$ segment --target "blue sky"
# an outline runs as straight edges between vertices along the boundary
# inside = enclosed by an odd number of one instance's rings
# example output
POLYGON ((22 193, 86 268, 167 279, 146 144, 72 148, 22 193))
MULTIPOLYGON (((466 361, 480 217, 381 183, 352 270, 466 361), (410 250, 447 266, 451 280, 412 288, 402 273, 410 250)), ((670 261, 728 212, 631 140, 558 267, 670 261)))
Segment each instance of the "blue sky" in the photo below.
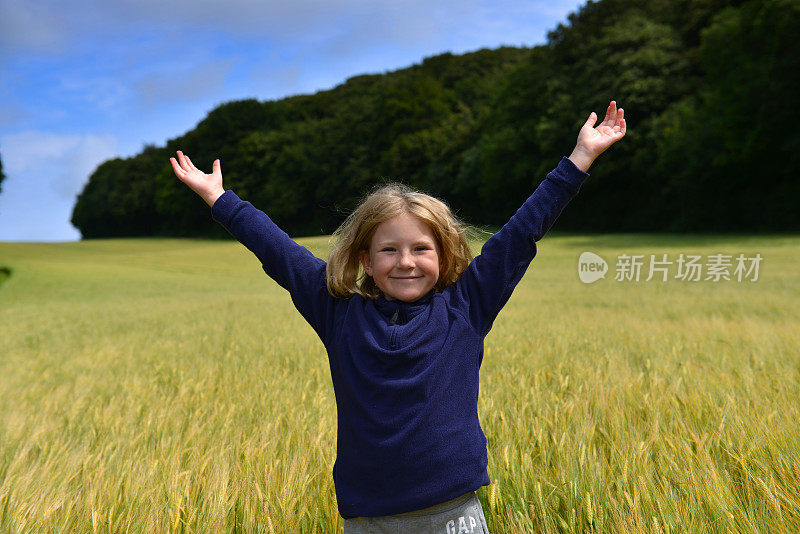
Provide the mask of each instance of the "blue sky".
POLYGON ((112 1, 0 0, 0 155, 7 178, 0 186, 0 241, 71 241, 81 237, 69 221, 76 197, 97 165, 108 158, 134 156, 146 144, 161 145, 190 130, 217 104, 242 98, 274 99, 332 88, 353 75, 391 71, 420 62, 425 57, 448 51, 458 53, 504 45, 531 46, 545 42, 547 33, 584 2, 569 0, 462 0, 381 2, 373 0, 263 0, 118 0, 112 1))

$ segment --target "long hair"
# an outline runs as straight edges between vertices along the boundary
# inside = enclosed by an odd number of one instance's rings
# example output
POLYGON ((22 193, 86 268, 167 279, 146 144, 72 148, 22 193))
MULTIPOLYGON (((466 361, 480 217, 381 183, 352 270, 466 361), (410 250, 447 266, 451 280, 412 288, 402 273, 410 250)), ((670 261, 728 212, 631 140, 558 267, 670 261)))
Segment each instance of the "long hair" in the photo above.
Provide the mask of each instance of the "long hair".
POLYGON ((383 222, 403 213, 408 213, 424 221, 431 228, 440 250, 440 273, 434 288, 437 292, 454 283, 466 269, 473 257, 468 245, 466 234, 468 227, 454 216, 448 206, 442 201, 398 183, 391 183, 377 187, 366 196, 335 232, 332 237, 335 241, 327 264, 326 279, 328 291, 335 297, 348 298, 356 294, 373 300, 381 294, 373 279, 364 272, 360 261, 361 253, 369 253, 372 238, 378 226, 383 222))

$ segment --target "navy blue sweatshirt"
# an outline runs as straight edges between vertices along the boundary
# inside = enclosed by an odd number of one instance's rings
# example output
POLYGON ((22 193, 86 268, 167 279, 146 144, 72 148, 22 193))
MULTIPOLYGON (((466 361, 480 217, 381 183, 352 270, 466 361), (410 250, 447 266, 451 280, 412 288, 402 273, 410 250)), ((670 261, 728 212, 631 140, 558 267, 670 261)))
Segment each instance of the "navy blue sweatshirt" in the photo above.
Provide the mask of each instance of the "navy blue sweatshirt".
POLYGON ((212 206, 212 217, 258 257, 266 273, 289 292, 296 308, 319 335, 327 351, 338 414, 337 453, 333 474, 339 512, 344 517, 391 515, 425 508, 454 498, 488 484, 486 439, 478 419, 479 370, 483 357, 484 338, 536 253, 536 241, 542 238, 588 175, 564 157, 503 228, 486 241, 481 251, 456 282, 439 292, 432 291, 415 302, 389 301, 382 296, 373 300, 356 295, 346 299, 331 297, 326 286, 326 263, 292 240, 263 213, 228 189, 212 206))

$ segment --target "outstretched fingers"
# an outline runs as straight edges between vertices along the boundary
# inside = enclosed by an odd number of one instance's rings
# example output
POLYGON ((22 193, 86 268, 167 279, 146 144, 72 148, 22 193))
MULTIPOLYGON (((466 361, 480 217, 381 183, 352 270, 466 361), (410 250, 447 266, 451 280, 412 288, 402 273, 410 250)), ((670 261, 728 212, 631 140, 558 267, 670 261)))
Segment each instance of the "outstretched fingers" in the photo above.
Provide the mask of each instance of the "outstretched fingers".
POLYGON ((607 109, 606 117, 601 126, 607 127, 607 129, 604 128, 605 132, 611 135, 616 139, 624 136, 626 129, 626 122, 624 118, 624 109, 622 108, 616 109, 616 101, 612 101, 607 109))
POLYGON ((606 112, 605 116, 603 120, 599 126, 613 126, 617 115, 616 102, 612 100, 608 106, 606 112))
MULTIPOLYGON (((180 165, 180 167, 185 173, 196 172, 200 173, 201 172, 192 162, 188 155, 185 154, 181 151, 177 151, 177 160, 180 165)), ((169 158, 172 160, 173 158, 169 158)))
POLYGON ((191 168, 187 160, 187 157, 181 151, 177 151, 177 159, 182 169, 187 172, 191 170, 191 168))
POLYGON ((619 126, 624 119, 624 110, 621 108, 619 108, 615 119, 615 126, 619 126))
POLYGON ((170 157, 170 162, 173 168, 173 170, 177 177, 183 179, 186 175, 186 171, 182 168, 180 167, 178 163, 174 157, 170 157))
POLYGON ((624 109, 620 108, 618 111, 617 115, 613 129, 615 134, 619 133, 624 136, 626 124, 624 117, 624 109))
POLYGON ((191 169, 199 172, 199 169, 196 168, 191 161, 188 155, 184 155, 187 161, 187 162, 191 169))

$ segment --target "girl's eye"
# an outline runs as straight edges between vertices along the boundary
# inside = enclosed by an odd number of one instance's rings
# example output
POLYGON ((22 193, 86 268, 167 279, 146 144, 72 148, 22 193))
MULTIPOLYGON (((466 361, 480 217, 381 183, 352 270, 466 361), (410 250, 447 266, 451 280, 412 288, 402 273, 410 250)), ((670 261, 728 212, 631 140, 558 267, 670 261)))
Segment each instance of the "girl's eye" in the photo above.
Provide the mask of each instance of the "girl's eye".
MULTIPOLYGON (((431 250, 431 247, 427 246, 418 246, 413 249, 416 251, 424 251, 431 250)), ((393 247, 385 247, 378 250, 381 252, 394 252, 397 250, 393 247)))

